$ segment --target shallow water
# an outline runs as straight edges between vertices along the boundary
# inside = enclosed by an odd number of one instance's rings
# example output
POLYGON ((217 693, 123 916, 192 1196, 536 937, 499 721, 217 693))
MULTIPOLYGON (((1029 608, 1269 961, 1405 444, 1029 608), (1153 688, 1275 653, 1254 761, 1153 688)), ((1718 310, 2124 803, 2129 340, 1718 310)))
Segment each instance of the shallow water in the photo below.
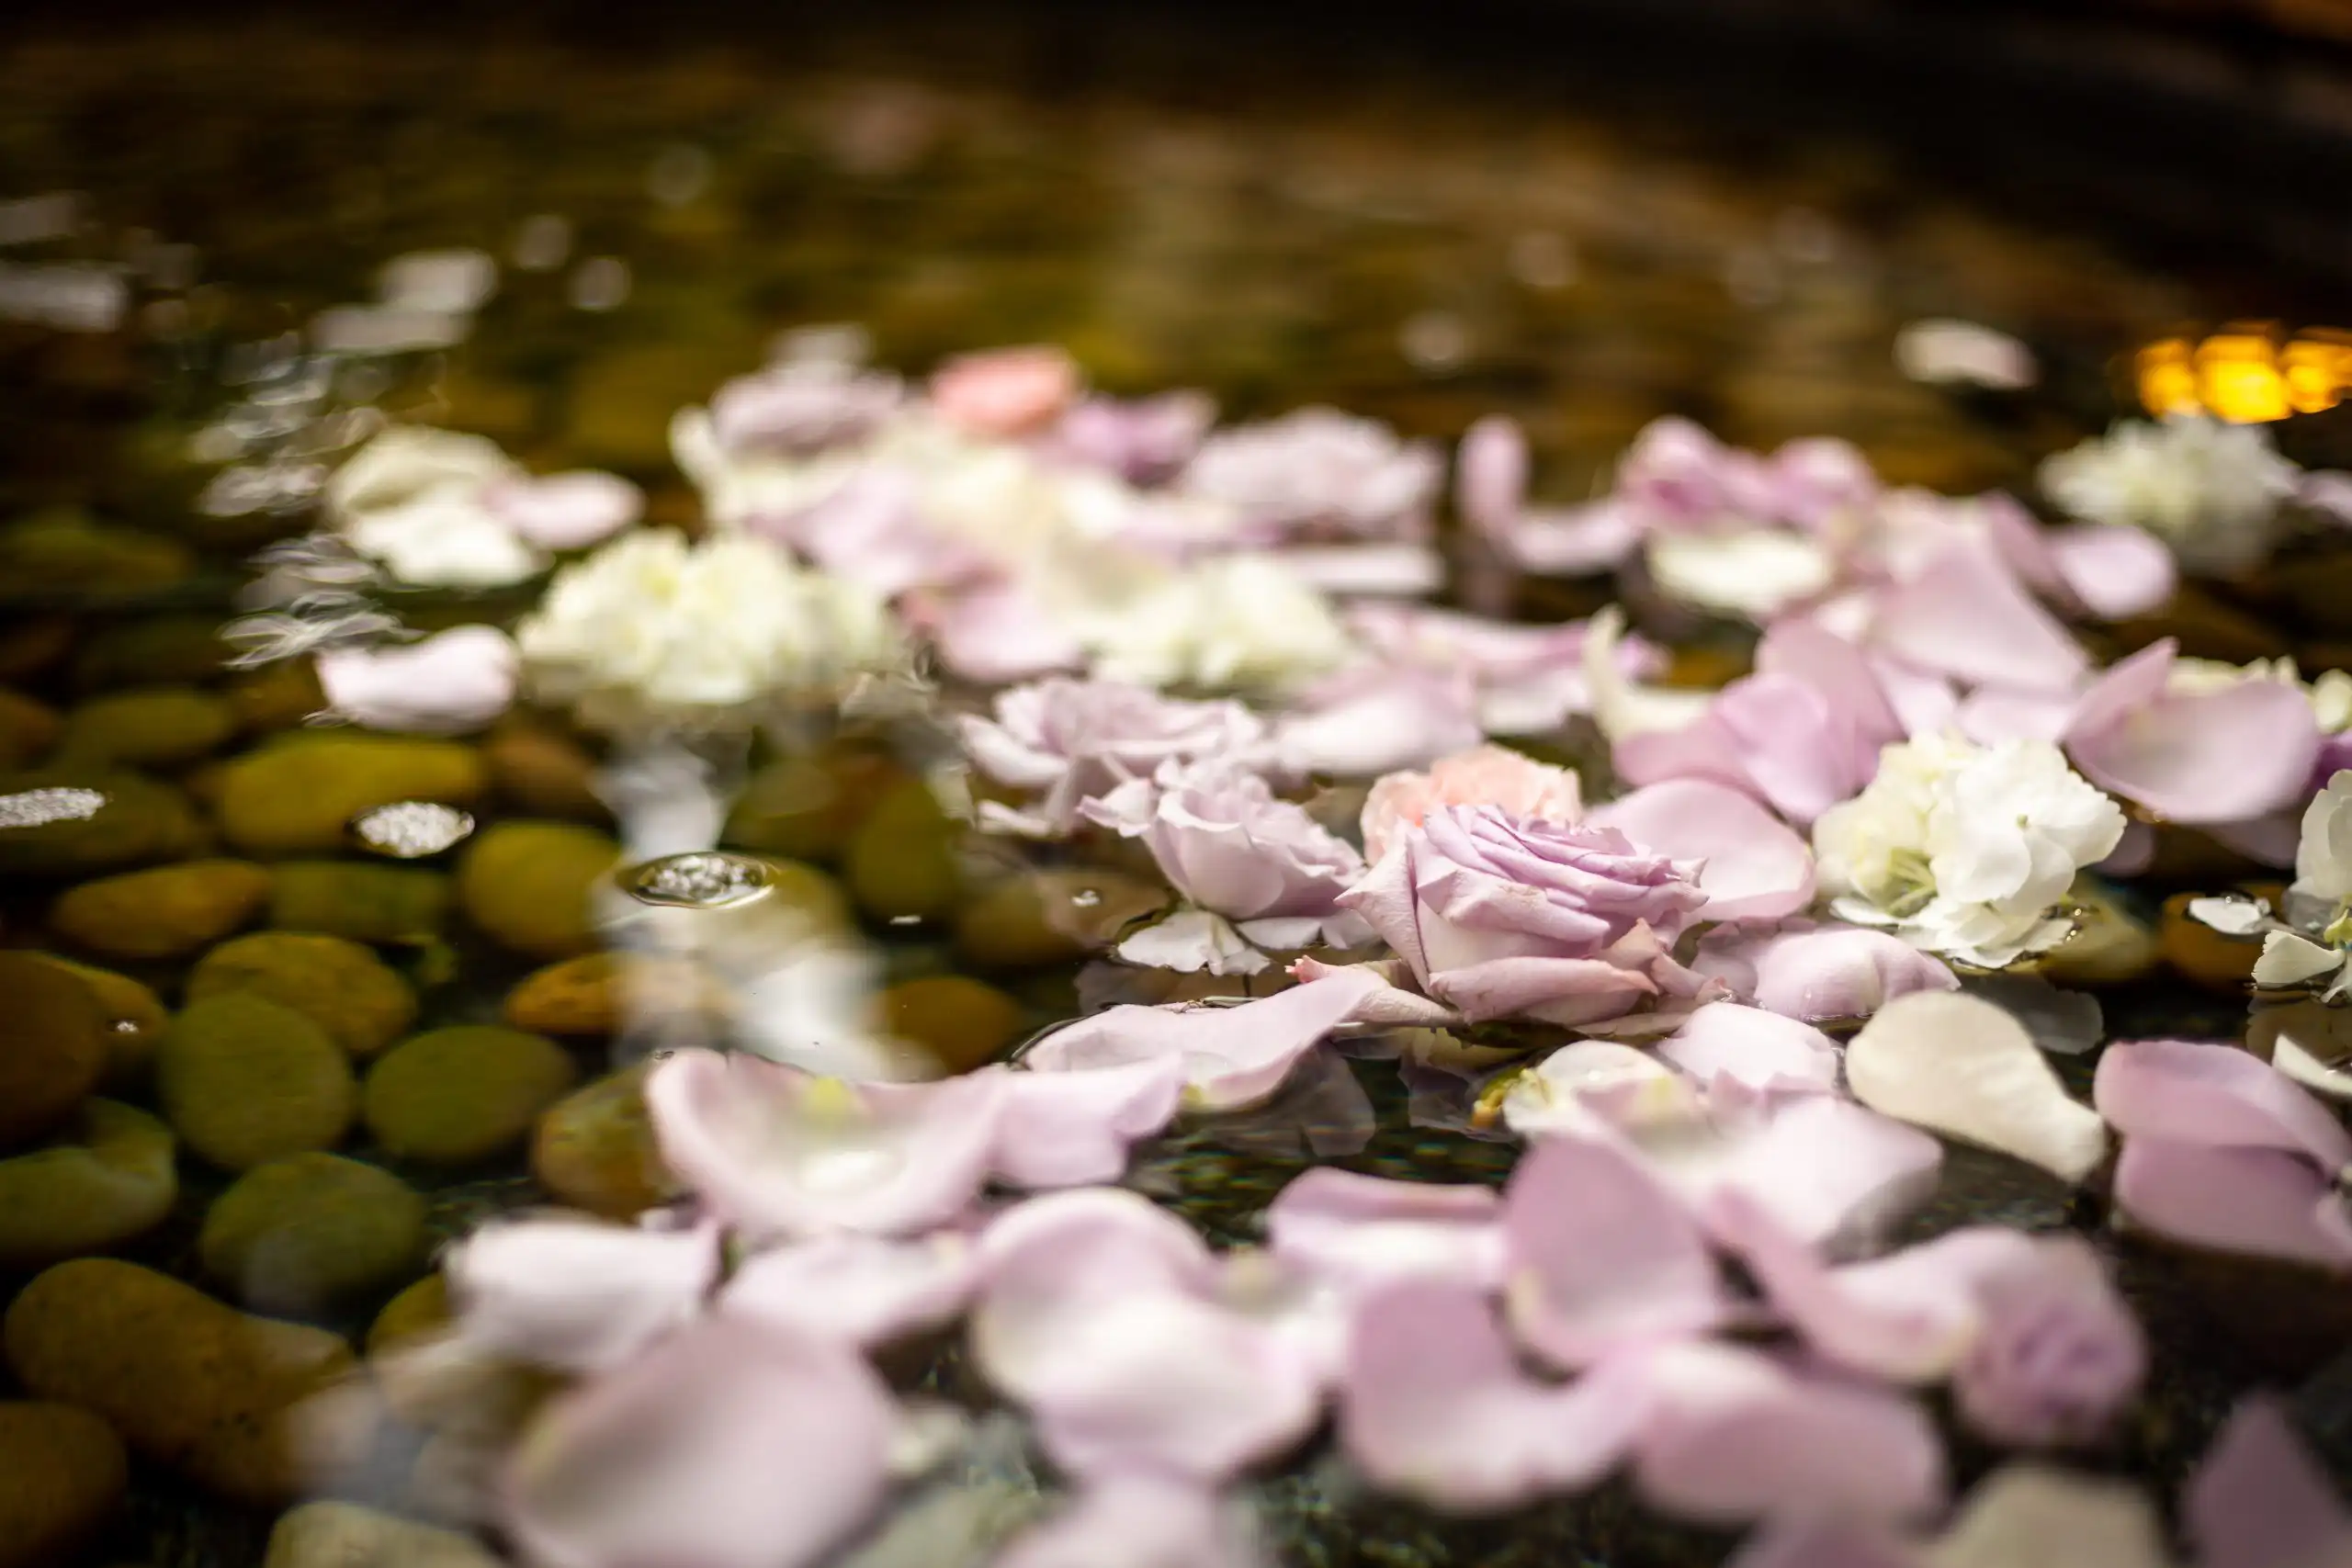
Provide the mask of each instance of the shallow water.
MULTIPOLYGON (((1481 104, 1377 74, 1346 93, 1170 87, 1145 65, 1039 95, 987 49, 933 73, 851 45, 784 64, 690 51, 638 60, 528 42, 364 41, 266 29, 258 35, 29 39, 0 52, 0 201, 82 192, 60 234, 0 247, 0 302, 50 321, 0 320, 0 520, 68 508, 185 547, 92 581, 13 556, 0 661, 13 689, 67 719, 109 691, 160 686, 232 695, 230 732, 147 765, 209 813, 229 761, 302 719, 312 702, 286 667, 231 671, 215 638, 254 547, 307 525, 301 511, 207 516, 189 445, 253 389, 254 348, 369 291, 377 267, 404 252, 473 246, 501 259, 498 290, 451 349, 346 360, 319 411, 365 406, 490 434, 535 468, 601 466, 642 482, 655 520, 688 521, 695 503, 668 461, 669 414, 760 362, 778 332, 816 323, 863 322, 879 363, 918 369, 954 351, 1028 339, 1063 342, 1111 389, 1207 386, 1235 417, 1324 400, 1445 439, 1498 408, 1527 423, 1550 494, 1580 497, 1642 424, 1679 412, 1749 446, 1824 433, 1853 439, 1889 481, 1960 491, 2022 483, 2032 459, 2103 425, 2129 392, 2128 353, 2144 341, 2247 309, 2127 245, 1951 197, 1866 141, 1804 138, 1770 148, 1666 114, 1481 104), (2045 374, 2033 392, 1951 394, 1905 379, 1890 349, 1905 323, 1944 315, 1997 325, 2034 348, 2045 374), (122 265, 119 325, 62 331, 57 292, 84 263, 122 265)), ((2172 1483, 2232 1394, 2266 1376, 2289 1379, 2339 1469, 2352 1454, 2345 1370, 2325 1370, 2335 1317, 2293 1335, 2309 1283, 2192 1269, 2122 1248, 2125 1284, 2158 1344, 2156 1388, 2105 1465, 2172 1483)), ((1511 1520, 1460 1527, 1349 1492, 1313 1464, 1263 1488, 1290 1562, 1318 1564, 1677 1563, 1716 1560, 1720 1540, 1656 1523, 1616 1490, 1511 1520)), ((1224 1240, 1249 1237, 1256 1210, 1337 1131, 1306 1085, 1245 1126, 1205 1124, 1144 1150, 1134 1179, 1224 1240)), ((220 1565, 256 1562, 271 1516, 143 1469, 88 1561, 220 1565)), ((543 960, 503 948, 456 912, 375 945, 421 995, 413 1029, 496 1021, 511 987, 543 960)), ((441 1166, 393 1159, 359 1130, 341 1152, 393 1168, 425 1195, 429 1235, 447 1240, 489 1213, 548 1200, 514 1137, 486 1157, 441 1166)), ((1378 1122, 1344 1164, 1423 1179, 1499 1179, 1503 1148, 1417 1124, 1391 1067, 1353 1063, 1378 1122)), ((2103 1224, 2096 1206, 2001 1159, 1956 1155, 1928 1229, 1964 1214, 2036 1228, 2103 1224)), ((51 908, 85 867, 8 878, 6 942, 78 952, 151 983, 171 1005, 209 942, 161 959, 104 957, 56 937, 51 908)), ((2233 1034, 2237 1002, 2158 976, 2107 998, 2111 1034, 2233 1034)), ((183 1152, 171 1215, 118 1254, 199 1280, 198 1231, 227 1179, 183 1152)), ((2189 621, 2190 649, 2245 659, 2287 642, 2283 589, 2189 621)), ((899 980, 956 969, 952 919, 873 926, 899 980)), ((1069 969, 984 971, 1017 1005, 1017 1036, 1071 1010, 1069 969)), ((353 1336, 428 1263, 424 1256, 311 1317, 353 1336)), ((549 815, 513 762, 495 764, 482 824, 549 815)), ((578 1073, 607 1071, 609 1047, 594 1034, 565 1040, 578 1073)), ((2294 637, 2308 670, 2335 663, 2320 626, 2294 637)), ((1564 614, 1577 595, 1530 585, 1527 614, 1564 614)), ((40 228, 40 210, 0 208, 0 236, 40 228)), ((403 603, 412 625, 476 615, 403 603)), ((362 1482, 395 1498, 401 1477, 378 1469, 362 1482)), ((2324 455, 2329 425, 2289 434, 2324 455)), ((569 767, 577 743, 542 726, 569 767)), ((1967 1474, 1992 1456, 1956 1449, 1967 1474)))

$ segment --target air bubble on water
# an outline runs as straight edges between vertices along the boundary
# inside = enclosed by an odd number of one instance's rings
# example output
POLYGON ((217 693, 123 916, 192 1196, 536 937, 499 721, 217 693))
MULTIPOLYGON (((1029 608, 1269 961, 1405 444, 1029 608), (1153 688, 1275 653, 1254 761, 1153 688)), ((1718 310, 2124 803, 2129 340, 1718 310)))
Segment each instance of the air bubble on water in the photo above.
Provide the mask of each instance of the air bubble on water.
POLYGON ((617 257, 601 256, 584 260, 571 276, 569 294, 571 303, 580 310, 599 312, 613 310, 624 302, 630 292, 632 279, 628 265, 617 257))
POLYGON ((1091 908, 1100 906, 1102 901, 1102 897, 1099 890, 1091 888, 1080 888, 1071 895, 1071 904, 1082 908, 1091 908))

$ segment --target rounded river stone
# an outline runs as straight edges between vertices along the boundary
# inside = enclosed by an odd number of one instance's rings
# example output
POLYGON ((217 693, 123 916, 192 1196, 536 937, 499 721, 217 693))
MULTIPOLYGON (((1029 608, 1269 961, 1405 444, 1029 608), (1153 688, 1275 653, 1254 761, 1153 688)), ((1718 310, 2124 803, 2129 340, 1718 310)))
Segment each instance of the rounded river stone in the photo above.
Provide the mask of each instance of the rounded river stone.
POLYGON ((333 1146, 343 1140, 356 1108, 356 1089, 345 1051, 311 1019, 262 997, 231 992, 190 1004, 172 1021, 158 1055, 158 1088, 165 1116, 196 1154, 215 1166, 238 1172, 284 1156, 333 1146))
POLYGON ((107 1066, 109 1022, 92 987, 74 974, 25 953, 0 953, 0 1149, 42 1137, 66 1122, 93 1090, 107 1066))
POLYGON ((37 1276, 10 1304, 1 1334, 10 1367, 34 1396, 81 1407, 104 1418, 133 1450, 232 1499, 259 1506, 277 1504, 307 1485, 318 1457, 290 1439, 288 1408, 353 1370, 354 1360, 343 1338, 322 1330, 241 1313, 168 1276, 120 1260, 87 1258, 60 1264, 37 1276))
POLYGON ((413 1276, 424 1254, 426 1209, 422 1197, 393 1175, 375 1166, 329 1154, 306 1153, 267 1162, 248 1170, 212 1203, 200 1232, 199 1254, 206 1276, 250 1307, 270 1313, 308 1314, 383 1293, 413 1276))
POLYGON ((577 1078, 573 1060, 562 1048, 544 1036, 496 1026, 459 1025, 420 1033, 391 1049, 369 1070, 361 1098, 366 1123, 388 1155, 429 1165, 461 1166, 490 1158, 523 1142, 542 1111, 563 1097, 577 1078))
POLYGON ((207 953, 189 975, 185 996, 192 1002, 233 992, 257 995, 304 1015, 323 1028, 354 1056, 372 1056, 405 1032, 414 1021, 418 1002, 410 983, 360 942, 326 933, 275 931, 252 933, 223 943, 207 953))

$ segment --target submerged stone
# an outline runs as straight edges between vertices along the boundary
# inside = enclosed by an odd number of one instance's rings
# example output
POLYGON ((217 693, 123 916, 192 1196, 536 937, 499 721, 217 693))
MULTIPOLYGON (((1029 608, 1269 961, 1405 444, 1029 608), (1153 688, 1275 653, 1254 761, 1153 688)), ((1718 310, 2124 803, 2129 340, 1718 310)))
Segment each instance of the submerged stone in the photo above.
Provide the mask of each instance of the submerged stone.
POLYGON ((214 1201, 205 1219, 198 1245, 205 1275, 252 1308, 271 1313, 311 1313, 384 1292, 412 1277, 423 1259, 425 1243, 425 1201, 398 1178, 378 1167, 330 1154, 307 1152, 258 1165, 245 1173, 214 1201))
POLYGON ((882 921, 942 919, 953 912, 962 893, 962 874, 956 852, 960 830, 922 780, 910 778, 885 792, 850 839, 845 858, 845 874, 858 907, 869 917, 882 921))
POLYGON ((531 973, 506 997, 503 1020, 514 1028, 544 1034, 572 1036, 609 1036, 631 1021, 702 1021, 717 1028, 727 1015, 727 995, 717 978, 687 958, 606 951, 567 959, 531 973))
POLYGON ((268 897, 272 880, 269 869, 244 861, 210 859, 124 874, 77 886, 62 895, 51 910, 51 924, 79 946, 115 958, 150 960, 181 956, 218 942, 251 921, 268 897))
POLYGON ((60 716, 45 704, 8 688, 0 687, 0 768, 20 769, 50 750, 63 725, 60 716))
POLYGON ((107 1061, 108 1020, 92 987, 69 971, 27 953, 0 953, 0 1149, 41 1138, 63 1125, 96 1086, 107 1061))
POLYGON ((122 1442, 99 1416, 64 1404, 0 1401, 0 1568, 48 1568, 72 1560, 94 1540, 119 1506, 128 1483, 128 1461, 122 1442))
POLYGON ((845 855, 852 837, 879 802, 910 777, 894 757, 868 747, 838 744, 809 755, 785 756, 770 761, 753 773, 730 811, 721 840, 727 844, 821 863, 834 863, 845 855))
POLYGON ((1066 964, 1113 947, 1125 928, 1169 907, 1174 897, 1165 887, 1109 869, 1060 869, 1032 872, 1005 878, 984 886, 957 914, 954 933, 957 951, 970 964, 991 969, 1018 969, 1066 964))
POLYGON ((158 1091, 165 1115, 195 1154, 220 1168, 238 1172, 293 1154, 332 1147, 341 1142, 356 1111, 356 1090, 345 1051, 311 1019, 258 996, 232 992, 191 1003, 172 1022, 158 1055, 158 1091))
POLYGON ((883 1025, 888 1033, 920 1046, 950 1073, 963 1073, 994 1059, 1015 1042, 1022 1031, 1024 1012, 1018 1001, 983 982, 958 976, 944 975, 903 981, 885 990, 877 1002, 883 1025))
POLYGON ((143 1111, 110 1100, 93 1099, 46 1145, 0 1160, 0 1267, 34 1269, 68 1258, 110 1250, 150 1232, 170 1213, 178 1194, 173 1134, 164 1122, 143 1111))
POLYGON ((360 942, 330 934, 278 931, 256 932, 225 942, 207 953, 189 975, 186 994, 190 1002, 237 992, 257 995, 304 1015, 330 1033, 354 1056, 372 1056, 409 1030, 417 1011, 417 999, 410 983, 360 942))
POLYGON ((49 597, 137 594, 180 582, 193 571, 194 558, 186 547, 171 539, 134 530, 98 525, 80 513, 60 511, 20 519, 0 527, 0 602, 24 603, 49 597))
POLYGON ((251 853, 276 856, 332 852, 343 847, 351 819, 372 808, 414 798, 469 807, 486 790, 487 773, 474 749, 453 741, 344 733, 294 736, 274 742, 232 763, 221 782, 218 817, 229 840, 251 853))
POLYGON ((148 690, 111 693, 86 700, 66 716, 56 749, 59 760, 83 765, 127 765, 168 768, 194 762, 214 752, 235 733, 239 722, 228 698, 187 687, 162 687, 148 690))
POLYGON ((667 1200, 674 1187, 661 1161, 642 1094, 643 1066, 593 1082, 558 1102, 540 1119, 532 1147, 532 1171, 542 1184, 563 1203, 608 1218, 628 1219, 667 1200))
POLYGON ((275 865, 268 924, 279 930, 326 933, 361 942, 401 943, 425 941, 440 934, 452 896, 447 876, 421 867, 330 861, 290 861, 275 865))
POLYGON ((171 785, 134 773, 112 770, 48 769, 0 774, 0 874, 86 875, 186 855, 198 845, 203 832, 187 797, 171 785))
POLYGON ((153 987, 129 976, 44 953, 29 953, 26 955, 55 966, 80 978, 91 989, 107 1021, 107 1065, 100 1079, 102 1088, 118 1090, 142 1085, 170 1014, 153 987))
POLYGON ((298 1404, 353 1369, 353 1357, 342 1338, 326 1331, 240 1313, 165 1275, 127 1262, 92 1258, 61 1263, 40 1275, 18 1294, 5 1316, 5 1342, 9 1364, 30 1393, 99 1415, 139 1454, 233 1500, 261 1506, 281 1502, 311 1483, 318 1457, 307 1452, 292 1420, 298 1404))
POLYGON ((273 1529, 262 1568, 504 1568, 501 1561, 470 1536, 348 1502, 321 1501, 303 1504, 284 1515, 273 1529))
POLYGON ((485 1160, 521 1144, 540 1114, 571 1089, 578 1075, 571 1055, 545 1036, 496 1026, 459 1025, 419 1033, 390 1050, 369 1070, 361 1099, 367 1126, 389 1156, 435 1166, 462 1166, 485 1160))
POLYGON ((446 1276, 436 1269, 405 1287, 387 1302, 373 1320, 364 1339, 364 1349, 371 1359, 403 1342, 437 1332, 450 1323, 452 1315, 446 1276))
POLYGON ((541 959, 560 958, 589 950, 597 944, 595 895, 619 860, 619 847, 611 838, 594 829, 571 823, 507 822, 485 829, 467 848, 457 871, 459 905, 475 926, 509 951, 541 959))

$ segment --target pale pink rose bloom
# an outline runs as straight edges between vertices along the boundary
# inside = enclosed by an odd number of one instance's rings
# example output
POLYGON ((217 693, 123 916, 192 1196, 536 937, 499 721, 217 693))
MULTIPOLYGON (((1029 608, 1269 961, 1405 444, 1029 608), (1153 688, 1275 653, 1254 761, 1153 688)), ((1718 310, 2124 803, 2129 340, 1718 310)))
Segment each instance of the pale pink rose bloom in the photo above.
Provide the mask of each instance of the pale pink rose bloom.
POLYGON ((1570 825, 1583 817, 1579 781, 1575 772, 1544 764, 1507 748, 1488 744, 1441 759, 1426 772, 1396 772, 1380 778, 1370 790, 1361 818, 1367 860, 1378 862, 1405 829, 1419 826, 1430 810, 1440 806, 1495 806, 1510 817, 1570 825))
POLYGON ((944 419, 977 434, 1008 436, 1032 432, 1057 419, 1080 393, 1082 378, 1076 364, 1064 351, 1047 344, 995 350, 950 359, 935 371, 928 387, 932 405, 944 419))

